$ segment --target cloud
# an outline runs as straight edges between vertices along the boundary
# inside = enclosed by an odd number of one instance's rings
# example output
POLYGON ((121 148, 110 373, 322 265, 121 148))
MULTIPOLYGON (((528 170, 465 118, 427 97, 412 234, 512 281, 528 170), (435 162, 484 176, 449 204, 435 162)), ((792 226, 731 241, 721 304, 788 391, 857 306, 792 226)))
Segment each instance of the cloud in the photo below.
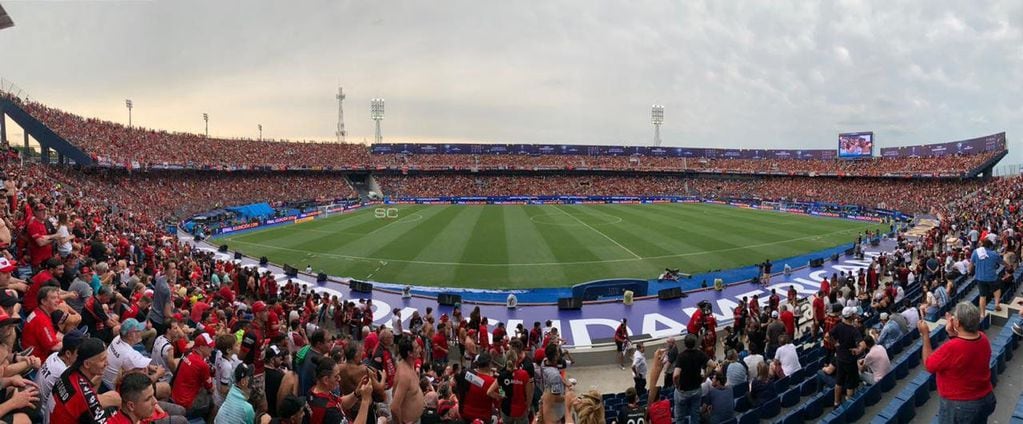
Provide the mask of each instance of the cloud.
POLYGON ((400 0, 381 2, 174 1, 170 2, 13 2, 6 6, 18 26, 0 33, 1 73, 44 102, 87 115, 124 121, 124 97, 135 100, 134 119, 144 126, 200 132, 202 112, 210 113, 211 133, 222 136, 254 136, 259 123, 269 138, 332 139, 336 123, 335 87, 340 80, 348 95, 345 105, 346 126, 353 139, 373 138, 367 103, 375 96, 388 99, 383 129, 385 140, 647 144, 652 140, 648 105, 665 104, 664 144, 686 146, 833 148, 838 131, 875 130, 879 146, 940 142, 1008 131, 1012 164, 1022 160, 1012 141, 1023 129, 1019 119, 1023 87, 1023 4, 1013 1, 896 3, 873 1, 736 3, 707 1, 665 2, 625 2, 574 0, 544 3, 454 1, 429 3, 400 0))

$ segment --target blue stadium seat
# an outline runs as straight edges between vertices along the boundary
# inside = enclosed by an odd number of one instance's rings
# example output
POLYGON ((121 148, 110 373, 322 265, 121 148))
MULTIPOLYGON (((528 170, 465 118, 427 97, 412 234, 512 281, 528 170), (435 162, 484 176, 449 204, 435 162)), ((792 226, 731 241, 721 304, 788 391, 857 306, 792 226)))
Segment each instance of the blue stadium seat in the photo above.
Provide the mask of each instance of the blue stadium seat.
POLYGON ((846 403, 845 408, 844 418, 846 422, 854 422, 861 418, 865 413, 865 402, 861 390, 861 392, 854 396, 853 400, 846 403))
POLYGON ((905 359, 907 363, 908 368, 912 369, 917 367, 921 363, 922 357, 922 344, 914 344, 912 348, 909 351, 905 359))
POLYGON ((998 368, 997 362, 997 358, 992 357, 989 364, 990 370, 990 376, 992 384, 993 385, 997 386, 998 380, 997 375, 998 377, 997 366, 998 368))
POLYGON ((896 379, 900 380, 904 378, 908 375, 908 362, 904 359, 895 364, 894 372, 896 379))
POLYGON ((780 393, 788 388, 792 381, 792 379, 788 376, 786 376, 774 382, 776 393, 780 393))
POLYGON ((863 395, 864 405, 869 407, 881 401, 882 395, 882 391, 880 385, 874 384, 867 388, 863 395))
POLYGON ((921 384, 916 383, 912 383, 909 387, 913 387, 913 393, 914 405, 918 407, 922 406, 927 403, 930 397, 930 392, 927 384, 924 382, 921 384))
POLYGON ((797 385, 803 381, 804 377, 805 370, 806 369, 802 368, 792 373, 791 377, 790 375, 790 384, 793 385, 797 385))
POLYGON ((723 422, 722 424, 737 424, 737 420, 734 417, 730 419, 723 422))
POLYGON ((899 423, 911 423, 915 415, 915 407, 914 403, 912 399, 907 400, 905 399, 897 399, 898 404, 897 409, 898 419, 899 423))
POLYGON ((759 414, 758 414, 761 419, 767 419, 772 418, 776 416, 780 413, 781 409, 781 404, 780 399, 777 395, 775 397, 765 402, 759 409, 759 414))
POLYGON ((813 421, 822 415, 825 406, 829 404, 833 401, 833 395, 831 392, 825 391, 812 396, 807 402, 802 409, 802 418, 806 421, 813 421))
POLYGON ((891 371, 884 376, 878 384, 883 392, 887 392, 894 388, 896 384, 895 373, 891 371))
POLYGON ((810 396, 818 391, 818 381, 815 375, 812 377, 808 378, 801 384, 800 388, 800 392, 801 396, 810 396))
POLYGON ((804 421, 801 415, 801 410, 797 409, 793 409, 783 416, 777 422, 781 424, 802 424, 804 421))
POLYGON ((845 418, 845 405, 840 406, 840 407, 833 410, 820 419, 820 423, 825 424, 844 424, 847 422, 845 418))
POLYGON ((738 418, 738 424, 759 424, 760 421, 758 413, 758 409, 754 409, 744 414, 738 418))
POLYGON ((781 407, 785 408, 789 408, 799 403, 800 399, 800 387, 793 387, 781 395, 781 407))

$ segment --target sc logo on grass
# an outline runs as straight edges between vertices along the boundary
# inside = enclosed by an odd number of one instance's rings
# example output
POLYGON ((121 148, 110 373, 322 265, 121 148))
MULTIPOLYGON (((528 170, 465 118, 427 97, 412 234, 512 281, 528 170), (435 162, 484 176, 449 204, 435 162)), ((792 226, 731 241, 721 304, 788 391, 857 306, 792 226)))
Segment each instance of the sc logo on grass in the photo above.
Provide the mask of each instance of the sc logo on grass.
POLYGON ((374 217, 377 219, 397 219, 399 216, 399 212, 397 208, 375 208, 374 211, 374 217))

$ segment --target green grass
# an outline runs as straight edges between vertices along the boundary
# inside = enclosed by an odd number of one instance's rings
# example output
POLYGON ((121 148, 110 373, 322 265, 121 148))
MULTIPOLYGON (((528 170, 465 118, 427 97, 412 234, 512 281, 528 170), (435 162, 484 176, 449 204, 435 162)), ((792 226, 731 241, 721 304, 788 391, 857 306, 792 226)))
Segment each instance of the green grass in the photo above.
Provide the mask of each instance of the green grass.
POLYGON ((666 267, 679 268, 688 273, 747 266, 764 260, 793 256, 853 241, 859 232, 878 225, 847 220, 803 216, 706 204, 650 204, 636 205, 450 206, 399 205, 397 219, 376 218, 373 208, 296 225, 288 225, 221 238, 221 242, 252 257, 267 256, 271 262, 290 264, 302 269, 311 264, 315 270, 334 275, 389 282, 452 287, 501 288, 562 287, 586 281, 615 277, 654 278, 666 267))

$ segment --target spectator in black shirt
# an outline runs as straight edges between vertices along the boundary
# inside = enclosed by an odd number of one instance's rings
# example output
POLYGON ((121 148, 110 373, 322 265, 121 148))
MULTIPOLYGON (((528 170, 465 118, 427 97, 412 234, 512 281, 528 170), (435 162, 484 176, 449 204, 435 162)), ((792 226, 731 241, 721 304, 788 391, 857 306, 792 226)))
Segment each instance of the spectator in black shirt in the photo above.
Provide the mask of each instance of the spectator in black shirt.
POLYGON ((621 407, 618 412, 617 423, 620 424, 639 424, 647 422, 647 412, 646 408, 640 405, 636 389, 633 387, 628 387, 625 392, 626 404, 621 407))
POLYGON ((825 337, 831 340, 836 347, 835 366, 835 376, 836 382, 834 396, 834 406, 841 405, 842 391, 845 390, 847 397, 851 397, 860 381, 856 358, 863 352, 860 343, 863 334, 855 327, 856 315, 856 309, 852 307, 845 307, 842 312, 842 321, 835 326, 825 337))
POLYGON ((687 416, 690 422, 696 423, 700 422, 700 411, 702 394, 701 385, 703 381, 702 373, 709 359, 705 353, 697 348, 697 336, 693 334, 687 334, 684 340, 685 349, 679 353, 673 374, 673 379, 675 383, 674 402, 674 422, 679 423, 687 416))

